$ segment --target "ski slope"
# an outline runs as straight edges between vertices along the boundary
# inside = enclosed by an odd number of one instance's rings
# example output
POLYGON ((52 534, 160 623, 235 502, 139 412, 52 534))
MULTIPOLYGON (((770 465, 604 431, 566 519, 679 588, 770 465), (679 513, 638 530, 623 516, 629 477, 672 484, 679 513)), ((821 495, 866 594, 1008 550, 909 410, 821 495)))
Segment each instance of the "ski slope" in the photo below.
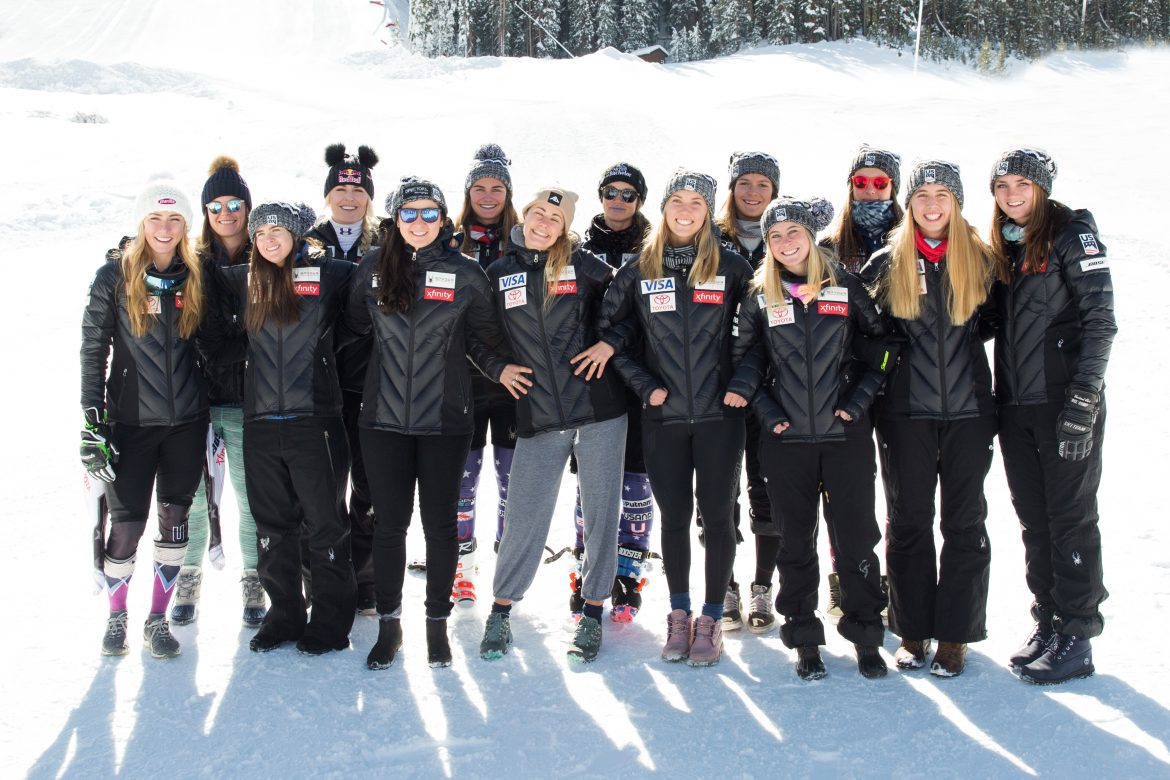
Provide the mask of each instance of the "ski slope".
MULTIPOLYGON (((6 639, 0 642, 0 756, 12 774, 40 778, 130 776, 435 777, 692 775, 757 776, 1170 776, 1170 664, 1163 649, 1170 621, 1170 539, 1163 499, 1170 428, 1162 399, 1170 374, 1162 353, 1170 315, 1160 303, 1170 282, 1159 155, 1170 120, 1170 50, 1062 54, 988 78, 959 65, 913 64, 909 55, 860 43, 761 49, 717 61, 655 67, 610 50, 571 61, 425 60, 379 42, 381 8, 358 0, 258 0, 232 5, 143 0, 18 3, 5 0, 0 18, 0 123, 7 153, 0 197, 0 237, 11 273, 0 294, 6 380, 0 386, 8 445, 0 449, 7 523, 0 568, 6 575, 6 639), (716 174, 724 199, 727 156, 736 149, 763 149, 780 159, 783 192, 841 199, 849 160, 862 140, 899 151, 906 161, 935 155, 962 165, 969 221, 984 230, 991 212, 987 173, 1000 150, 1022 144, 1045 146, 1061 165, 1054 196, 1094 212, 1113 263, 1120 331, 1111 360, 1105 478, 1100 494, 1107 585, 1106 632, 1095 644, 1097 676, 1052 690, 1024 686, 1003 664, 1029 628, 1022 547, 998 459, 987 482, 993 559, 988 640, 972 646, 966 673, 953 681, 896 672, 876 683, 857 676, 851 647, 830 630, 825 681, 799 683, 778 636, 726 635, 723 662, 705 671, 659 662, 667 605, 664 578, 653 574, 642 615, 627 627, 607 622, 602 656, 587 668, 566 665, 568 561, 549 564, 515 613, 516 650, 497 664, 476 657, 494 563, 483 522, 479 607, 452 618, 453 668, 432 670, 425 666, 421 578, 407 577, 402 660, 385 673, 363 667, 377 623, 358 617, 350 651, 309 659, 287 649, 252 655, 240 624, 234 499, 225 497, 226 571, 206 570, 199 621, 175 630, 184 654, 173 662, 154 661, 137 646, 121 660, 99 657, 107 603, 91 593, 88 535, 77 492, 78 327, 88 285, 107 248, 129 230, 129 206, 148 175, 169 170, 196 197, 214 155, 236 155, 256 202, 276 198, 321 204, 324 146, 335 141, 372 144, 383 160, 374 171, 379 204, 403 173, 433 177, 456 202, 474 148, 498 141, 511 157, 517 197, 553 181, 581 192, 575 228, 583 230, 594 211, 594 184, 605 165, 624 157, 642 168, 649 182, 652 220, 666 176, 680 164, 716 174)), ((148 537, 130 595, 131 627, 145 618, 149 596, 148 537)), ((571 541, 572 489, 564 480, 550 546, 571 541)), ((749 542, 739 548, 738 580, 750 580, 755 556, 749 542)), ((694 590, 700 592, 701 556, 695 556, 694 590)), ((409 541, 421 553, 417 523, 409 541)))

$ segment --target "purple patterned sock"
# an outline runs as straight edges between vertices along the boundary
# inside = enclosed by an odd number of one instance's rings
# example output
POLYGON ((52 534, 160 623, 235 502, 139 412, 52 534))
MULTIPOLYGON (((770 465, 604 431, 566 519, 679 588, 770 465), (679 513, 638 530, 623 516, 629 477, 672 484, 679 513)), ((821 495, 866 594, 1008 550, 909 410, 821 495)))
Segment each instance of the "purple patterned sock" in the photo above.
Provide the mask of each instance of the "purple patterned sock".
POLYGON ((154 571, 151 614, 161 614, 166 612, 181 566, 164 564, 156 560, 154 564, 154 571))

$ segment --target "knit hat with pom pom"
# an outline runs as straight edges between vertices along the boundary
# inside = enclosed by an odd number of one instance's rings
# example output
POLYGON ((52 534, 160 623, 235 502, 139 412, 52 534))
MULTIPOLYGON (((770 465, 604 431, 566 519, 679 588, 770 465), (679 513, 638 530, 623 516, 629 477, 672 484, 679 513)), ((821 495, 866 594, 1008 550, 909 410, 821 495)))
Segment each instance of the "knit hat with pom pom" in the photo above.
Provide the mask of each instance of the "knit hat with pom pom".
POLYGON ((512 184, 509 169, 511 162, 499 145, 492 143, 481 145, 474 155, 473 166, 469 172, 465 181, 465 191, 469 190, 476 181, 483 178, 495 178, 502 182, 508 191, 512 192, 512 184))
POLYGON ((829 225, 834 215, 834 209, 831 203, 823 198, 817 197, 810 200, 802 200, 789 196, 781 196, 770 203, 761 218, 761 233, 766 237, 771 227, 782 222, 791 221, 803 226, 814 236, 829 225))
POLYGON ((326 148, 324 157, 326 164, 330 166, 324 188, 324 194, 327 198, 330 191, 337 186, 352 185, 362 187, 372 199, 374 195, 374 186, 371 169, 378 163, 379 158, 371 147, 363 145, 359 147, 357 157, 347 154, 345 144, 332 144, 326 148))
POLYGON ((209 177, 203 187, 201 197, 201 204, 207 204, 222 196, 234 196, 242 199, 250 211, 252 203, 249 187, 239 172, 238 162, 232 157, 222 155, 215 158, 208 169, 209 177))
POLYGON ((296 239, 302 238, 312 227, 316 218, 316 214, 312 208, 302 203, 266 202, 255 208, 248 217, 248 231, 249 239, 253 239, 255 234, 261 227, 273 225, 282 227, 289 231, 296 239))

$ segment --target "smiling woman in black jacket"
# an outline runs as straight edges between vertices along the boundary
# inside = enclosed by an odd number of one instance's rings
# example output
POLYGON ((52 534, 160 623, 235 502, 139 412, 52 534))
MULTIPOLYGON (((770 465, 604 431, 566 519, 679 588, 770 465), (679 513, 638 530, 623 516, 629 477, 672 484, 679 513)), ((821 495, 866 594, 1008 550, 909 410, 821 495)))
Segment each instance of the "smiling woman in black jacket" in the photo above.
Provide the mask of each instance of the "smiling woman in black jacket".
POLYGON ((1097 494, 1102 472, 1102 448, 1105 417, 1104 376, 1116 328, 1109 261, 1090 212, 1073 210, 1048 198, 1057 167, 1049 154, 1032 148, 1004 152, 992 170, 991 186, 996 204, 991 233, 992 245, 1008 264, 1009 279, 994 289, 999 328, 996 340, 996 387, 1004 465, 1014 505, 1022 526, 1028 587, 1033 594, 1034 630, 1009 661, 1023 679, 1038 683, 1054 683, 1093 674, 1090 639, 1101 633, 1104 622, 1098 606, 1108 595, 1103 582, 1097 494))
POLYGON ((81 398, 85 423, 81 443, 82 461, 93 477, 111 483, 107 489, 111 527, 104 548, 103 570, 110 602, 110 614, 102 647, 103 655, 126 654, 127 591, 134 568, 139 540, 145 530, 153 485, 157 498, 158 532, 154 546, 154 593, 143 636, 154 658, 178 656, 181 647, 171 634, 165 613, 187 546, 187 516, 202 469, 208 405, 201 362, 194 340, 207 304, 200 266, 186 233, 193 213, 187 197, 172 180, 155 179, 139 194, 134 208, 138 234, 115 263, 104 264, 92 283, 82 325, 81 398))

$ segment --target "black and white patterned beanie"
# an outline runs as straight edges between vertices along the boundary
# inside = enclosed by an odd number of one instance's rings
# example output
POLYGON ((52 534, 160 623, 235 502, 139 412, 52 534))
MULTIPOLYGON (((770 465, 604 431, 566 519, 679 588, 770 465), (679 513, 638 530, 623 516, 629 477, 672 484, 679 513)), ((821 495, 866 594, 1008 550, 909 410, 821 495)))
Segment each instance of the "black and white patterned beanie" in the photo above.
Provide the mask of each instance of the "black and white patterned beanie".
POLYGON ((729 189, 734 189, 736 181, 742 176, 749 173, 755 173, 765 176, 771 182, 774 194, 778 192, 780 171, 778 161, 773 157, 763 152, 734 152, 729 159, 729 189))
POLYGON ((762 235, 766 238, 771 227, 781 222, 790 221, 795 222, 805 227, 815 237, 818 232, 826 228, 831 222, 835 213, 833 205, 827 199, 816 197, 806 201, 789 196, 782 196, 770 202, 760 220, 762 235))
POLYGON ((912 169, 907 182, 906 205, 908 205, 914 192, 925 184, 939 184, 949 190, 956 199, 960 208, 963 206, 964 198, 959 166, 953 163, 937 160, 919 161, 912 169))
POLYGON ((258 206, 250 212, 248 220, 248 231, 249 239, 253 239, 255 234, 261 227, 275 225, 286 229, 297 239, 303 237, 314 225, 317 216, 312 208, 303 203, 267 202, 258 206))
POLYGON ((890 177, 895 197, 900 185, 901 157, 894 152, 880 149, 863 144, 855 157, 850 170, 849 179, 861 168, 877 168, 890 177))
POLYGON ((993 167, 991 175, 990 186, 993 193, 996 178, 1006 175, 1019 175, 1033 182, 1045 190, 1046 194, 1051 195, 1053 181, 1058 171, 1057 165, 1051 156, 1043 150, 1032 148, 1023 148, 1004 152, 993 167))
POLYGON ((666 186, 660 205, 660 210, 664 211, 667 201, 676 192, 684 190, 695 192, 699 194, 706 200, 709 216, 713 216, 715 204, 716 179, 710 175, 682 169, 678 169, 671 176, 666 186))
POLYGON ((388 196, 385 202, 386 211, 390 219, 396 219, 398 211, 404 203, 417 200, 432 200, 438 204, 444 219, 448 213, 447 204, 443 193, 437 185, 429 181, 417 177, 407 176, 402 179, 395 191, 388 196))
POLYGON ((483 178, 496 178, 504 184, 508 192, 512 192, 512 183, 509 168, 511 161, 499 145, 492 143, 482 145, 476 150, 472 167, 465 180, 465 191, 469 190, 476 181, 483 178))

